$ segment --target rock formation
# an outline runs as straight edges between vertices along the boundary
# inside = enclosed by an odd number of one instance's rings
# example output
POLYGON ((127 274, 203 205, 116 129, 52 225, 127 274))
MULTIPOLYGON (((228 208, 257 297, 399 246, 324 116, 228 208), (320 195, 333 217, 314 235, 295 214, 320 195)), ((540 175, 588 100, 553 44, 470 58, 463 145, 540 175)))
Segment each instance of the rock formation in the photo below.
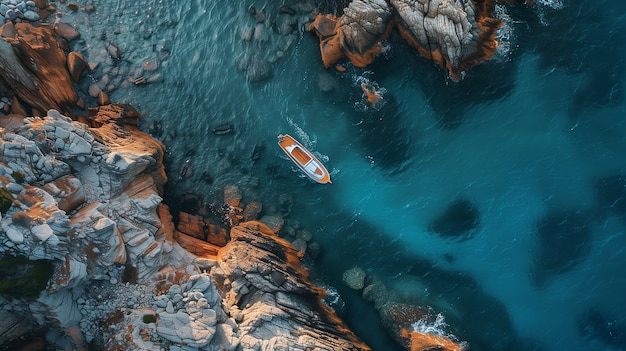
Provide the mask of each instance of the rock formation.
POLYGON ((36 27, 28 23, 16 23, 8 22, 0 28, 0 75, 11 87, 22 100, 43 114, 50 109, 54 109, 64 112, 68 112, 78 99, 69 74, 66 68, 66 57, 56 40, 50 27, 44 26, 36 27))
MULTIPOLYGON (((350 350, 370 350, 321 301, 324 292, 312 285, 299 261, 302 254, 260 222, 246 222, 231 229, 231 242, 209 243, 178 231, 162 198, 166 177, 163 164, 164 146, 137 128, 139 113, 126 104, 110 104, 88 109, 88 115, 71 119, 52 107, 69 110, 77 99, 71 83, 86 66, 79 55, 70 55, 69 64, 48 27, 7 23, 2 29, 0 56, 2 79, 14 94, 14 108, 24 101, 28 110, 48 111, 41 117, 30 117, 24 109, 0 118, 0 255, 23 257, 29 262, 44 260, 54 265, 45 289, 31 287, 28 295, 0 295, 0 344, 14 341, 25 334, 47 329, 45 344, 54 349, 152 350, 157 349, 183 350, 287 349, 350 350)), ((233 208, 240 204, 241 194, 232 186, 225 192, 225 201, 233 208)), ((189 215, 180 230, 196 233, 204 222, 189 215)), ((259 204, 244 211, 247 218, 259 216, 259 204)))
POLYGON ((501 26, 501 21, 491 17, 494 5, 492 0, 421 0, 417 1, 401 0, 354 0, 348 6, 341 17, 337 18, 333 15, 318 15, 313 23, 309 26, 309 30, 315 32, 320 39, 320 48, 323 62, 326 69, 345 57, 358 67, 365 67, 385 50, 381 42, 387 38, 393 28, 397 29, 401 36, 423 56, 446 68, 452 79, 459 80, 466 69, 491 57, 498 45, 495 39, 496 30, 501 26))
POLYGON ((230 231, 231 240, 219 253, 216 266, 211 271, 224 298, 224 302, 239 324, 241 343, 244 349, 282 349, 359 350, 370 350, 367 346, 345 327, 332 310, 320 302, 324 294, 323 290, 314 286, 308 279, 306 271, 301 267, 298 253, 292 245, 277 236, 266 226, 259 222, 246 222, 230 231))
POLYGON ((381 315, 381 321, 394 338, 408 350, 415 351, 441 350, 448 351, 462 351, 467 349, 467 343, 458 341, 455 336, 447 331, 448 327, 443 320, 443 315, 437 312, 431 307, 408 298, 397 291, 388 287, 378 279, 370 277, 369 282, 362 292, 365 299, 371 302, 381 315))
MULTIPOLYGON (((3 128, 0 149, 0 186, 7 188, 14 201, 1 218, 0 250, 4 253, 21 254, 32 260, 45 259, 55 261, 55 271, 47 287, 35 301, 1 300, 2 308, 15 326, 27 321, 14 318, 22 313, 34 325, 45 325, 69 336, 75 348, 85 349, 88 342, 108 349, 147 350, 184 344, 188 349, 231 350, 236 347, 270 349, 283 346, 332 350, 370 350, 346 328, 330 309, 320 303, 323 292, 311 284, 299 262, 299 253, 261 222, 246 222, 232 229, 230 242, 216 254, 198 258, 183 250, 175 239, 187 240, 185 235, 176 231, 167 210, 161 203, 161 190, 165 179, 162 162, 163 148, 158 142, 131 126, 124 126, 120 121, 128 118, 128 106, 108 105, 93 110, 91 121, 99 127, 89 127, 50 110, 44 118, 26 117, 21 126, 8 130, 3 128), (106 330, 98 329, 98 320, 107 325, 106 330), (125 278, 133 270, 134 279, 125 278)), ((13 329, 1 335, 15 337, 13 329)))

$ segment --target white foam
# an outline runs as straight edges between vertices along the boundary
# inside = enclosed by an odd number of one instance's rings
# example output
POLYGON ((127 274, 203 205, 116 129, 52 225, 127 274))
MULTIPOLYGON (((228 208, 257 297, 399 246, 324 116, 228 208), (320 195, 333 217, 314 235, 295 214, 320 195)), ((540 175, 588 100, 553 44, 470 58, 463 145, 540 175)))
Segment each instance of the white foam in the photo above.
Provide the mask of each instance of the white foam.
POLYGON ((496 39, 498 41, 499 45, 493 57, 494 61, 508 61, 512 52, 512 46, 515 40, 514 25, 521 23, 513 20, 508 13, 506 7, 501 4, 495 4, 494 17, 503 21, 503 26, 497 30, 496 39))

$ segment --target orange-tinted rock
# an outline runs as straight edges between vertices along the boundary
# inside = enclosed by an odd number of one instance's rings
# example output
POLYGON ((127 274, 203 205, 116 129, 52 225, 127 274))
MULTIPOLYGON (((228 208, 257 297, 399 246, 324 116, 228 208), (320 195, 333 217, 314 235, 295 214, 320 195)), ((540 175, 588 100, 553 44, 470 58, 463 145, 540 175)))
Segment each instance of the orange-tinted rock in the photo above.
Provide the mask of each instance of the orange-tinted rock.
POLYGON ((183 233, 196 238, 200 239, 205 240, 208 235, 208 223, 200 216, 194 215, 180 211, 179 216, 179 222, 178 220, 177 230, 183 233))
POLYGON ((66 65, 66 56, 60 48, 50 28, 45 26, 35 27, 27 23, 20 23, 13 25, 4 25, 0 31, 4 34, 14 28, 16 34, 12 37, 3 37, 0 41, 0 74, 7 83, 21 100, 40 111, 47 111, 51 109, 56 109, 62 112, 70 111, 77 99, 66 65))
POLYGON ((71 41, 80 37, 80 33, 70 25, 64 22, 59 22, 55 23, 54 28, 55 33, 68 41, 71 41))
POLYGON ((57 207, 67 213, 72 211, 85 202, 87 199, 80 180, 72 176, 64 176, 45 185, 42 188, 57 199, 57 207))
MULTIPOLYGON (((259 222, 246 222, 231 229, 231 241, 219 251, 216 262, 219 267, 213 275, 218 289, 224 298, 223 302, 231 311, 240 310, 244 317, 238 325, 241 331, 240 336, 243 340, 252 330, 263 331, 264 339, 268 340, 280 335, 281 338, 291 338, 285 331, 296 330, 300 340, 305 341, 310 350, 342 350, 367 351, 372 350, 345 326, 333 310, 320 301, 326 292, 313 285, 308 276, 308 271, 301 266, 299 255, 295 248, 284 239, 280 238, 265 225, 259 222), (255 319, 248 317, 253 315, 262 317, 255 319), (277 330, 276 325, 282 325, 277 330)), ((285 340, 285 345, 294 344, 295 340, 285 340)))
POLYGON ((101 106, 107 105, 111 102, 109 97, 104 91, 100 91, 98 94, 98 105, 101 106))
POLYGON ((432 350, 447 351, 462 351, 465 349, 462 345, 442 336, 414 331, 409 333, 406 329, 402 331, 403 336, 410 339, 410 351, 428 351, 432 350))
POLYGON ((362 82, 361 87, 362 89, 367 98, 368 102, 373 105, 380 100, 381 97, 379 92, 378 92, 372 87, 362 82))
POLYGON ((182 246, 185 250, 199 257, 210 258, 214 259, 221 247, 193 237, 180 232, 179 231, 175 237, 176 242, 182 246))
POLYGON ((40 9, 44 9, 48 7, 48 0, 34 0, 36 7, 40 9))
POLYGON ((14 22, 8 22, 0 28, 0 35, 4 38, 14 38, 17 36, 17 32, 13 23, 14 22))
POLYGON ((68 70, 74 82, 79 82, 80 76, 83 71, 88 65, 86 61, 83 56, 79 53, 73 51, 68 54, 67 58, 67 62, 68 70))
POLYGON ((25 110, 16 96, 13 96, 12 99, 11 106, 10 104, 11 110, 11 114, 19 115, 22 116, 26 116, 26 112, 25 110))
POLYGON ((21 115, 10 114, 8 115, 2 116, 2 118, 0 118, 0 127, 12 132, 16 131, 19 127, 23 126, 25 116, 21 115))
POLYGON ((243 221, 257 220, 260 213, 261 213, 262 209, 262 203, 257 201, 252 201, 246 205, 242 215, 243 215, 243 221))
POLYGON ((473 65, 488 59, 492 56, 498 45, 495 37, 497 29, 502 25, 501 21, 491 17, 494 7, 494 0, 477 0, 469 2, 458 0, 431 0, 425 1, 391 0, 354 0, 344 11, 344 15, 339 18, 329 15, 319 15, 309 27, 309 31, 314 31, 320 39, 320 48, 324 65, 327 68, 346 56, 356 67, 364 67, 371 63, 384 49, 381 42, 389 36, 392 27, 397 28, 401 36, 425 58, 432 60, 447 69, 451 78, 459 80, 463 72, 473 65))
POLYGON ((79 98, 76 103, 76 106, 80 108, 80 109, 84 109, 85 107, 85 100, 84 102, 83 98, 79 98))
POLYGON ((344 11, 344 15, 340 18, 330 15, 318 15, 308 28, 309 32, 313 30, 320 40, 320 49, 324 66, 327 68, 333 65, 346 56, 356 67, 364 67, 372 63, 377 56, 385 50, 381 43, 389 36, 393 27, 391 7, 384 0, 355 0, 344 11))
POLYGON ((240 189, 235 185, 230 185, 224 188, 224 202, 229 205, 233 207, 238 207, 240 204, 242 197, 242 193, 240 189))

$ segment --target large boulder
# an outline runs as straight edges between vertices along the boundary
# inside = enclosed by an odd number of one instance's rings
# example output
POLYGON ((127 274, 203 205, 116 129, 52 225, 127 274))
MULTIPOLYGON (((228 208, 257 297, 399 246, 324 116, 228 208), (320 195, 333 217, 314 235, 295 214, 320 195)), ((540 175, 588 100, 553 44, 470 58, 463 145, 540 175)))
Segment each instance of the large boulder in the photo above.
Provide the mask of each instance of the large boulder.
POLYGON ((403 38, 423 56, 446 68, 451 78, 457 80, 461 78, 464 71, 471 66, 488 59, 492 56, 498 44, 495 38, 496 31, 502 24, 500 20, 491 17, 494 9, 493 1, 489 0, 472 1, 466 0, 354 0, 344 10, 344 14, 338 18, 332 15, 318 15, 308 29, 319 37, 322 60, 326 69, 345 57, 358 67, 365 67, 385 50, 381 42, 387 38, 394 26, 403 38))
POLYGON ((392 28, 392 9, 385 0, 355 0, 345 9, 343 17, 337 18, 333 15, 318 15, 309 27, 309 31, 314 31, 320 40, 320 48, 324 65, 327 68, 333 65, 339 60, 346 57, 357 67, 364 67, 373 62, 374 58, 385 50, 380 42, 388 37, 392 28))
POLYGON ((446 68, 453 79, 460 79, 462 72, 471 66, 487 59, 492 56, 498 44, 495 38, 496 30, 502 25, 501 21, 490 17, 493 12, 493 1, 487 0, 478 1, 458 0, 423 0, 419 1, 399 0, 389 0, 398 13, 397 26, 399 32, 406 41, 416 48, 421 55, 436 62, 446 68))
POLYGON ((36 27, 28 23, 20 23, 14 24, 9 22, 0 27, 0 75, 19 97, 32 107, 42 112, 53 109, 68 113, 76 102, 78 97, 72 85, 72 81, 67 68, 66 57, 55 38, 52 29, 46 26, 36 27))

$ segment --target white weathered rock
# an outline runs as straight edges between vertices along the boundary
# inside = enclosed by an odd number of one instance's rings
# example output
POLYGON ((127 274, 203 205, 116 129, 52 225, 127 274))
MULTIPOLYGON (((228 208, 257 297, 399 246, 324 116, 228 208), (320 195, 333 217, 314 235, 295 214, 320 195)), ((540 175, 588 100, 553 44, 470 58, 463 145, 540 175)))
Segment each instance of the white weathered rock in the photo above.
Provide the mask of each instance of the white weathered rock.
POLYGON ((12 242, 16 244, 20 244, 24 242, 24 238, 23 234, 13 228, 9 226, 5 226, 7 227, 3 227, 3 229, 7 236, 12 242))
POLYGON ((31 231, 34 236, 41 241, 44 242, 53 235, 53 231, 52 230, 48 224, 44 224, 42 225, 38 225, 31 228, 31 231))

